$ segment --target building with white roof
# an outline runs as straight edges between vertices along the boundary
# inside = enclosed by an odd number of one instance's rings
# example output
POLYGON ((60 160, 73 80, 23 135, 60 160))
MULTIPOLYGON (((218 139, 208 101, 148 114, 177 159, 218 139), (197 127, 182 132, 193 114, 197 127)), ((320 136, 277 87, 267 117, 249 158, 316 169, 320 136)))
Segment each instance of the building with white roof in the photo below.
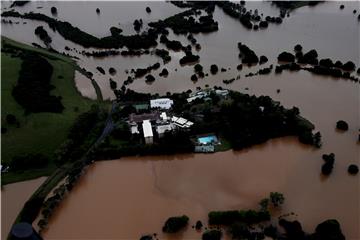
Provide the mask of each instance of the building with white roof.
POLYGON ((160 98, 158 99, 154 99, 150 100, 150 106, 151 108, 155 108, 166 109, 167 110, 171 108, 174 102, 172 102, 174 101, 168 98, 160 98))
POLYGON ((156 132, 157 130, 158 135, 160 138, 164 136, 165 132, 170 131, 174 130, 173 129, 173 124, 169 123, 171 124, 167 124, 159 125, 156 127, 156 132))
POLYGON ((173 116, 171 120, 172 120, 173 123, 177 126, 181 128, 187 128, 191 127, 194 123, 190 121, 187 120, 187 119, 180 117, 173 116))
POLYGON ((152 126, 150 120, 144 120, 142 124, 143 132, 144 137, 146 145, 147 144, 152 144, 153 142, 153 135, 152 126))

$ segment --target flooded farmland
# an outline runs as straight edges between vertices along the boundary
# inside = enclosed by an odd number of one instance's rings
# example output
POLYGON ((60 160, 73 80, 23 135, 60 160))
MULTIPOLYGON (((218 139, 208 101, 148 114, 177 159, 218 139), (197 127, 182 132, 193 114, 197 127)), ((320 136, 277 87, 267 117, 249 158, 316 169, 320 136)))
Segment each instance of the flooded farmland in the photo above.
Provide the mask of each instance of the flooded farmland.
MULTIPOLYGON (((200 63, 208 74, 211 63, 229 70, 205 77, 194 83, 189 79, 193 72, 193 66, 180 66, 179 59, 184 56, 183 52, 170 51, 171 61, 164 65, 161 59, 152 54, 131 57, 115 56, 103 58, 87 57, 74 50, 67 52, 77 57, 79 66, 91 71, 105 99, 115 99, 109 84, 109 78, 115 80, 120 87, 128 75, 126 71, 160 62, 162 67, 152 72, 157 80, 150 85, 142 78, 136 79, 128 88, 141 92, 156 93, 179 92, 206 86, 218 86, 258 96, 266 94, 286 107, 298 107, 302 115, 313 123, 322 135, 323 146, 319 150, 300 144, 296 138, 281 138, 238 152, 229 151, 212 154, 199 154, 147 157, 131 157, 110 161, 97 162, 88 169, 86 174, 56 211, 43 235, 45 239, 139 239, 142 234, 158 233, 160 239, 201 239, 201 234, 190 228, 198 219, 206 223, 208 211, 215 210, 245 209, 256 208, 260 200, 270 192, 277 191, 284 194, 285 201, 280 214, 294 212, 306 231, 313 232, 317 224, 327 219, 338 219, 347 240, 360 240, 360 185, 358 176, 350 176, 347 172, 348 164, 359 163, 360 149, 357 141, 360 125, 359 84, 341 79, 319 76, 304 71, 246 77, 247 73, 257 71, 259 67, 246 67, 240 72, 235 68, 239 63, 237 43, 242 42, 249 46, 259 55, 266 55, 270 61, 265 66, 277 63, 277 55, 283 51, 291 51, 298 42, 305 50, 316 49, 320 57, 344 61, 352 60, 359 67, 360 39, 360 24, 353 12, 354 8, 359 13, 359 2, 342 2, 345 6, 344 10, 339 10, 340 2, 326 2, 314 7, 303 7, 291 12, 281 25, 270 25, 268 29, 261 31, 249 31, 219 8, 215 7, 214 18, 219 24, 219 31, 205 34, 193 34, 202 48, 194 52, 200 56, 200 63), (190 227, 180 236, 170 237, 161 233, 161 228, 167 217, 184 214, 190 216, 190 227), (332 152, 336 155, 335 169, 329 178, 321 176, 322 154, 332 152), (335 130, 336 121, 344 119, 349 125, 349 131, 343 133, 335 130), (240 79, 227 86, 222 80, 233 78, 239 75, 240 79), (169 70, 169 77, 158 77, 159 72, 165 67, 169 70), (106 74, 102 74, 95 70, 97 66, 104 67, 106 74), (113 66, 117 72, 113 77, 107 72, 113 66)), ((58 10, 57 18, 68 22, 97 37, 108 36, 111 25, 121 27, 125 34, 134 34, 132 22, 140 17, 146 23, 171 16, 184 10, 166 2, 137 3, 123 2, 34 2, 19 8, 20 12, 34 11, 50 15, 50 7, 54 5, 58 10), (150 6, 153 11, 150 15, 145 12, 145 6, 150 6), (99 6, 102 14, 96 15, 95 10, 99 6)), ((53 39, 52 48, 64 52, 65 46, 82 52, 84 48, 64 39, 42 22, 15 19, 19 24, 2 24, 2 35, 27 44, 35 43, 44 45, 33 33, 36 26, 43 25, 53 39)), ((95 98, 96 94, 89 79, 76 72, 75 79, 77 88, 86 97, 95 98)), ((247 2, 248 8, 257 9, 265 15, 279 15, 279 9, 267 2, 247 2)), ((185 45, 190 44, 185 36, 177 35, 170 31, 169 39, 179 40, 185 45)), ((159 44, 158 48, 165 48, 164 44, 159 44)), ((11 220, 4 223, 9 227, 11 220)), ((22 207, 18 204, 13 209, 22 207)))

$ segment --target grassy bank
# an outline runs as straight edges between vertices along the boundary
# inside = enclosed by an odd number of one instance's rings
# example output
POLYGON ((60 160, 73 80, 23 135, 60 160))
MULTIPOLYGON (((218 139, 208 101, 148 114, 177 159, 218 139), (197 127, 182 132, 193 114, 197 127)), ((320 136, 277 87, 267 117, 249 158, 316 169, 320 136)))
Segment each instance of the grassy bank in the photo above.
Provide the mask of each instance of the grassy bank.
POLYGON ((70 128, 79 115, 90 110, 90 106, 99 102, 82 97, 76 88, 74 80, 74 72, 78 68, 73 60, 65 56, 59 54, 51 53, 43 49, 38 49, 22 44, 16 42, 6 38, 2 38, 2 46, 5 43, 21 51, 33 51, 46 58, 54 69, 50 83, 56 87, 50 92, 53 95, 62 97, 61 101, 66 109, 61 113, 48 113, 48 112, 25 114, 24 108, 16 102, 12 95, 12 90, 17 82, 22 61, 20 57, 7 53, 1 52, 1 99, 2 103, 1 114, 1 126, 7 129, 6 133, 3 133, 1 137, 2 157, 2 164, 8 165, 15 156, 24 156, 28 154, 42 154, 50 159, 48 166, 42 169, 31 169, 20 172, 11 172, 2 174, 2 184, 7 184, 13 182, 21 181, 51 174, 56 168, 53 161, 54 157, 54 153, 58 148, 66 139, 70 128), (7 123, 6 118, 8 114, 14 115, 20 124, 19 127, 7 123))

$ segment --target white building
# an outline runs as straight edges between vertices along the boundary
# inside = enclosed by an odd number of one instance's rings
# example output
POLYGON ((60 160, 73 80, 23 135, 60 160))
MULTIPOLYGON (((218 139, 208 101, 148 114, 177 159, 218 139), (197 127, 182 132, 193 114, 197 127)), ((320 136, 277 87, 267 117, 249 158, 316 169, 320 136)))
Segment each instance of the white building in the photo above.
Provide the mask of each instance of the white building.
POLYGON ((146 145, 147 144, 152 144, 153 142, 153 135, 152 126, 150 120, 144 120, 142 124, 143 132, 146 145))
POLYGON ((166 113, 167 112, 163 112, 160 114, 160 117, 163 121, 167 121, 169 119, 166 113))
POLYGON ((156 99, 150 100, 150 106, 151 108, 155 108, 166 109, 167 110, 171 108, 173 104, 173 100, 172 100, 168 98, 158 98, 160 99, 156 99))
POLYGON ((172 120, 173 123, 177 126, 181 128, 187 128, 191 127, 194 123, 190 121, 187 120, 187 119, 180 117, 173 116, 171 120, 172 120))
POLYGON ((138 125, 135 123, 136 124, 132 124, 130 128, 132 134, 139 134, 140 133, 138 129, 138 125))
POLYGON ((170 131, 174 130, 173 129, 173 124, 169 123, 171 124, 167 124, 159 125, 156 127, 156 132, 157 130, 158 135, 160 138, 164 136, 165 132, 170 131))

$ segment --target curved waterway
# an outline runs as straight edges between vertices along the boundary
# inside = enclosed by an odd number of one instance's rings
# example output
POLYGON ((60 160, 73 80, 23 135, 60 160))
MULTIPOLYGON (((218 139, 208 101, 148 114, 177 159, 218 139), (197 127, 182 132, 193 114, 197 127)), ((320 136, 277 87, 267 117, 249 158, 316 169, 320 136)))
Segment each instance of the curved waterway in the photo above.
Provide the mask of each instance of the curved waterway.
POLYGON ((42 177, 37 179, 21 182, 10 184, 3 186, 1 190, 1 239, 6 239, 7 236, 17 216, 20 212, 22 208, 25 203, 40 185, 45 181, 46 177, 42 177))

